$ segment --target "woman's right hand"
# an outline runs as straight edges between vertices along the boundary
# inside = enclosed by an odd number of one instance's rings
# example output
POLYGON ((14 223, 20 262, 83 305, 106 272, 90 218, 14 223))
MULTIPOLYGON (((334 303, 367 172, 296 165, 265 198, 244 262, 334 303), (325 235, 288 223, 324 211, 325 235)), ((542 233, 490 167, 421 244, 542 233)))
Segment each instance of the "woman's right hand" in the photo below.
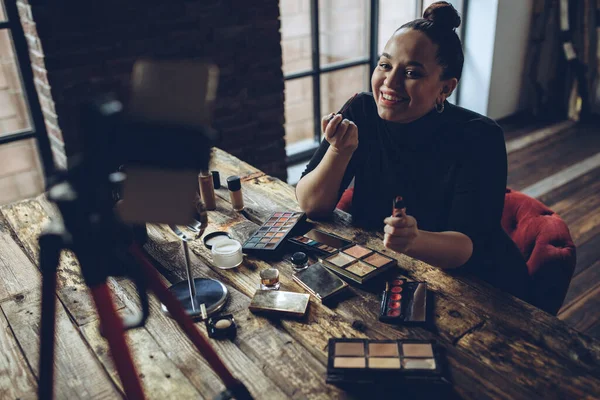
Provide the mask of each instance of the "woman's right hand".
POLYGON ((358 128, 353 122, 343 118, 341 114, 335 114, 332 119, 330 114, 322 118, 322 130, 325 138, 332 148, 338 153, 351 155, 358 148, 358 128))

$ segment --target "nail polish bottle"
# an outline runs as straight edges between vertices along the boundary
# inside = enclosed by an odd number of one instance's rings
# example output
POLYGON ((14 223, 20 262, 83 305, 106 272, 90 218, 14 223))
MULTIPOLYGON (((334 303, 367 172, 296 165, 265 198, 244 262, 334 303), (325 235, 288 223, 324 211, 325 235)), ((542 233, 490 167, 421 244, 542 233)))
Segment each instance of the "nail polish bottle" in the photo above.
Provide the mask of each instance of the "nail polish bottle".
POLYGON ((244 205, 242 193, 241 188, 241 179, 237 176, 231 176, 227 178, 227 182, 230 195, 231 202, 234 210, 237 211, 241 211, 244 209, 244 205))
POLYGON ((199 178, 199 183, 201 196, 207 210, 216 210, 216 202, 212 176, 206 171, 201 171, 199 178))

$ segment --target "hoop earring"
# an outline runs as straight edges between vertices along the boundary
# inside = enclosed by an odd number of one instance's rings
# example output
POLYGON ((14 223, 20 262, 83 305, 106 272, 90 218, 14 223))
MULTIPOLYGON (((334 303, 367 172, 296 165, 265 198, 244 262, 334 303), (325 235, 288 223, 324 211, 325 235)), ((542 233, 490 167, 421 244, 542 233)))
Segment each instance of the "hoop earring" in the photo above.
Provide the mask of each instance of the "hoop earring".
POLYGON ((435 108, 438 114, 439 112, 440 114, 444 112, 445 105, 443 101, 441 104, 436 103, 435 108))

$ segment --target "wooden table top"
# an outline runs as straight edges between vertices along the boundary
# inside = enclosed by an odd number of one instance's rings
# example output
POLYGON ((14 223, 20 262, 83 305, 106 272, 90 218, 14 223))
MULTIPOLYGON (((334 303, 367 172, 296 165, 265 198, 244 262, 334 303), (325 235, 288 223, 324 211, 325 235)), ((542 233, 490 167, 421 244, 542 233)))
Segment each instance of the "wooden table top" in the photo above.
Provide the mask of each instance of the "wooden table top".
MULTIPOLYGON (((445 348, 454 395, 464 398, 549 399, 600 398, 600 342, 575 331, 558 319, 469 276, 454 276, 403 255, 384 249, 381 233, 366 232, 352 227, 348 214, 336 211, 331 221, 314 223, 320 228, 368 246, 397 259, 400 273, 413 280, 426 281, 434 296, 434 328, 392 326, 378 321, 380 291, 372 292, 354 286, 350 288, 351 295, 331 308, 311 299, 307 316, 302 319, 273 319, 249 312, 248 305, 259 284, 259 271, 270 266, 280 269, 281 290, 305 292, 291 277, 292 269, 290 261, 267 262, 247 256, 238 268, 222 271, 211 264, 211 255, 199 239, 190 243, 194 276, 217 278, 228 287, 231 296, 223 312, 234 314, 238 325, 237 336, 232 340, 209 340, 236 377, 242 380, 256 399, 300 398, 355 398, 363 396, 325 383, 328 339, 334 337, 392 339, 403 338, 434 339, 445 348)), ((0 398, 34 398, 36 392, 38 371, 41 274, 37 266, 39 250, 37 239, 44 225, 56 212, 53 206, 41 197, 0 208, 0 215, 0 398)), ((63 252, 59 266, 55 390, 55 398, 120 398, 123 391, 105 341, 98 332, 98 318, 80 273, 78 261, 70 252, 63 252)), ((155 297, 151 296, 151 315, 144 327, 126 333, 147 398, 212 398, 225 389, 219 379, 172 320, 163 314, 155 297)), ((216 190, 217 210, 208 212, 210 223, 206 233, 226 229, 236 240, 245 241, 274 211, 299 210, 292 187, 215 148, 210 170, 219 170, 223 182, 228 175, 242 176, 245 214, 233 211, 226 186, 216 190)), ((185 278, 181 241, 164 226, 148 225, 149 241, 144 249, 156 260, 159 271, 171 283, 185 278)), ((109 278, 117 308, 122 313, 140 310, 133 283, 121 278, 109 278)), ((371 398, 375 398, 376 388, 370 388, 371 398)), ((205 334, 204 324, 197 324, 205 334)))

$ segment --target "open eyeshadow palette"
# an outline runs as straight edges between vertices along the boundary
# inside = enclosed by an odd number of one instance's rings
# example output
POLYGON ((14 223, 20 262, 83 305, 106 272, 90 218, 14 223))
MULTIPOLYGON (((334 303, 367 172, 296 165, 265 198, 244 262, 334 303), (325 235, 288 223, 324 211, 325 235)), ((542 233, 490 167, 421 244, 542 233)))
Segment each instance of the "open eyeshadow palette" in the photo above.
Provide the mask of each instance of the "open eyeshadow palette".
POLYGON ((337 253, 341 249, 347 247, 352 244, 352 242, 332 234, 327 233, 317 229, 312 229, 303 235, 294 237, 288 240, 293 243, 303 248, 311 253, 322 256, 326 256, 337 253))
POLYGON ((260 253, 264 255, 271 253, 277 253, 284 245, 288 236, 292 230, 302 222, 306 220, 306 215, 302 212, 274 212, 267 220, 256 232, 243 243, 243 251, 247 253, 260 253))
POLYGON ((427 321, 427 282, 410 282, 401 277, 397 277, 386 283, 387 284, 382 296, 379 320, 383 322, 395 324, 416 325, 425 324, 427 321))
POLYGON ((327 369, 327 383, 365 383, 392 382, 402 384, 423 382, 432 383, 449 383, 444 375, 445 367, 440 350, 433 341, 413 340, 385 340, 351 339, 344 338, 342 339, 329 339, 328 349, 329 353, 327 369))
POLYGON ((290 241, 318 254, 320 262, 329 269, 355 282, 361 284, 397 264, 396 260, 370 249, 334 235, 318 230, 314 229, 301 236, 297 236, 290 239, 290 241))

